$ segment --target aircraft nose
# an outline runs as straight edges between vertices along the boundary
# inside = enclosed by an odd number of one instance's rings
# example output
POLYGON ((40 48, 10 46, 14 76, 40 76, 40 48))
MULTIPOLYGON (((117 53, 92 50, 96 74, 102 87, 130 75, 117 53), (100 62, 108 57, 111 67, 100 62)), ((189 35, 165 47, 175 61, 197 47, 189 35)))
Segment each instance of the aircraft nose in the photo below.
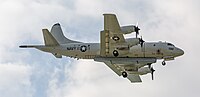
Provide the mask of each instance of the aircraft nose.
POLYGON ((180 56, 184 54, 184 51, 182 49, 178 48, 177 49, 177 55, 180 56))

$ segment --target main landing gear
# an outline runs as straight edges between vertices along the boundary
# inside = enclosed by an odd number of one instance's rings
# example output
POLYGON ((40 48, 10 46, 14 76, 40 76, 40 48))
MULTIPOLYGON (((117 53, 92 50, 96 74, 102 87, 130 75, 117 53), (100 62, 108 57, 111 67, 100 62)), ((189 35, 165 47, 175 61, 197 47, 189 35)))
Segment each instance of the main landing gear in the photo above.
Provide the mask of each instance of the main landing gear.
POLYGON ((114 50, 113 53, 113 54, 116 58, 119 54, 117 50, 114 50))
POLYGON ((128 75, 127 72, 123 71, 122 74, 122 75, 125 79, 128 75))
POLYGON ((162 65, 165 66, 166 64, 165 60, 164 62, 163 60, 162 65))

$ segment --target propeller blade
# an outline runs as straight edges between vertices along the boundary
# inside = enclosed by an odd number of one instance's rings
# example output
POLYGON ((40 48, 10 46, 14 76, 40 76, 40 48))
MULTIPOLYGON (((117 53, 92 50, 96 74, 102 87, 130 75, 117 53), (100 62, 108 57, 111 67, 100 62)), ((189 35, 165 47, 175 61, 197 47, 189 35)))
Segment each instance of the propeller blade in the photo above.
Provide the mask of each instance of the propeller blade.
POLYGON ((138 26, 138 22, 135 27, 134 25, 134 27, 136 34, 136 39, 139 33, 140 28, 138 26))
POLYGON ((149 64, 147 64, 149 69, 151 69, 151 64, 147 63, 149 64))
POLYGON ((139 41, 142 48, 145 41, 142 39, 142 35, 141 38, 140 37, 139 41))
POLYGON ((137 26, 135 26, 135 31, 138 35, 139 33, 140 28, 137 26))
POLYGON ((154 80, 154 74, 155 70, 153 68, 152 66, 151 71, 152 80, 154 80))

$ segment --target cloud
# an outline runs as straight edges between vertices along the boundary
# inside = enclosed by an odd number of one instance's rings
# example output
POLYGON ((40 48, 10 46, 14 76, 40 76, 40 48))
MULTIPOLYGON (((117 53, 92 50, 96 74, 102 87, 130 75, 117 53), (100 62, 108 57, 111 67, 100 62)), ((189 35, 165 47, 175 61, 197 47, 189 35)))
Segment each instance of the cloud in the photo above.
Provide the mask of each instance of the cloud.
POLYGON ((0 83, 0 92, 1 96, 8 97, 14 97, 12 96, 22 97, 26 96, 27 97, 32 97, 32 89, 30 80, 31 70, 30 66, 23 64, 16 64, 9 63, 5 64, 0 64, 0 74, 1 78, 0 83))

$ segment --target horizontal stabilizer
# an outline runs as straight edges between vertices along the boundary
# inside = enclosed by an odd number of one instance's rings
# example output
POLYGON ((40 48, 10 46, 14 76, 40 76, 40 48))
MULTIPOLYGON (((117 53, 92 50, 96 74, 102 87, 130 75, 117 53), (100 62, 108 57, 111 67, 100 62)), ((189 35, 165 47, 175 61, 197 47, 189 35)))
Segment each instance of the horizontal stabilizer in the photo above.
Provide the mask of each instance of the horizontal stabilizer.
POLYGON ((23 45, 19 46, 19 48, 35 48, 40 46, 38 45, 23 45))
POLYGON ((56 46, 60 44, 56 41, 56 40, 48 30, 49 29, 42 29, 43 34, 44 38, 45 46, 56 46))

